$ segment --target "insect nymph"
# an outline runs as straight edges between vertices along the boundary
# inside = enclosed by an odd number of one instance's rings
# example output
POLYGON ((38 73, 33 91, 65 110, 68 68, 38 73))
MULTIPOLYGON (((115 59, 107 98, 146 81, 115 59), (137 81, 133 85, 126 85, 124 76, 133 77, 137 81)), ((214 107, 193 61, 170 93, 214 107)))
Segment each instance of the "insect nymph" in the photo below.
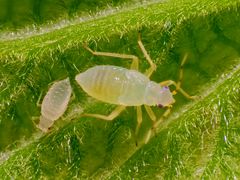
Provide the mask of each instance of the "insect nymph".
POLYGON ((72 89, 70 83, 69 78, 66 78, 66 79, 56 82, 51 86, 44 98, 41 105, 41 114, 39 122, 40 123, 36 126, 44 132, 47 132, 49 129, 53 124, 55 120, 59 119, 63 114, 67 108, 70 98, 72 91, 72 89))
MULTIPOLYGON (((124 54, 120 54, 107 52, 95 52, 86 45, 84 45, 85 49, 96 56, 105 56, 126 59, 131 59, 132 63, 130 69, 128 69, 121 67, 109 65, 103 65, 95 66, 77 75, 75 79, 85 92, 92 97, 104 102, 118 105, 114 111, 108 115, 94 114, 85 114, 81 115, 110 121, 117 117, 127 106, 136 106, 137 112, 137 121, 136 134, 138 133, 142 120, 142 111, 141 106, 143 105, 153 123, 153 129, 157 128, 163 117, 166 117, 170 112, 170 107, 175 102, 173 95, 178 91, 188 98, 192 99, 195 97, 189 95, 180 87, 183 74, 182 68, 187 58, 187 55, 185 55, 181 64, 179 81, 177 83, 171 80, 158 83, 150 80, 152 73, 156 70, 156 66, 153 62, 146 50, 141 40, 140 33, 138 39, 138 44, 150 66, 143 74, 138 71, 139 60, 137 56, 124 54), (150 106, 157 106, 164 107, 168 107, 168 108, 161 118, 157 119, 153 111, 150 106), (177 88, 172 93, 168 87, 168 86, 173 85, 177 88)), ((149 136, 146 141, 147 142, 150 136, 149 136)))

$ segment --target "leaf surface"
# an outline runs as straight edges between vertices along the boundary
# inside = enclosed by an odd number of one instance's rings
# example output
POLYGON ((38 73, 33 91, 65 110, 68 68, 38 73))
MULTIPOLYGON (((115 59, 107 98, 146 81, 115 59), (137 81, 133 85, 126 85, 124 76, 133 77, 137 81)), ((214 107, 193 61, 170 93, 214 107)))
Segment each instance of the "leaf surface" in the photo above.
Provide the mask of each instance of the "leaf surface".
MULTIPOLYGON (((120 178, 124 179, 179 178, 239 178, 240 150, 240 56, 240 19, 239 15, 240 2, 233 0, 212 1, 208 0, 174 0, 170 1, 157 2, 150 5, 127 9, 114 14, 65 27, 44 34, 34 33, 11 39, 3 38, 0 42, 1 103, 0 110, 0 144, 1 156, 0 177, 9 178, 52 178, 59 177, 60 179, 73 178, 112 179, 120 178), (157 70, 150 79, 157 82, 171 79, 177 81, 180 67, 181 60, 187 52, 189 56, 184 67, 184 73, 182 88, 191 94, 201 96, 201 99, 194 101, 186 99, 179 93, 175 96, 176 102, 172 108, 172 112, 159 126, 156 136, 152 138, 148 144, 143 143, 147 132, 151 127, 151 122, 147 114, 143 110, 143 123, 137 137, 133 136, 136 126, 136 110, 131 106, 112 122, 103 121, 92 118, 79 118, 82 111, 92 113, 109 114, 115 106, 97 101, 87 95, 80 88, 74 79, 77 74, 93 66, 107 64, 129 67, 130 61, 113 58, 93 56, 81 46, 86 41, 92 49, 99 51, 113 52, 137 55, 140 59, 140 71, 144 72, 149 66, 137 44, 138 31, 141 32, 143 43, 152 59, 157 65, 157 70), (49 134, 43 134, 35 127, 33 118, 40 116, 40 108, 36 105, 41 94, 45 95, 52 82, 66 78, 70 78, 74 95, 64 116, 57 121, 49 134), (137 139, 138 146, 134 145, 137 139)), ((153 107, 157 117, 161 116, 163 110, 153 107)))

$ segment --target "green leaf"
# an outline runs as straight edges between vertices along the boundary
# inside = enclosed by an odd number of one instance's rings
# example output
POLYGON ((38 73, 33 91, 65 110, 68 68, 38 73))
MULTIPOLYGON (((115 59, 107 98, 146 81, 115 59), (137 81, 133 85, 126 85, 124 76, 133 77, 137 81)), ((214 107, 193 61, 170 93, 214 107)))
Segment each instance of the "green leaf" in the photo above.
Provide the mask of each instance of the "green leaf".
POLYGON ((130 6, 141 0, 100 0, 102 1, 96 0, 50 0, 52 1, 44 0, 33 0, 35 1, 24 0, 20 1, 16 0, 2 0, 0 3, 0 30, 14 30, 28 26, 33 29, 29 31, 31 32, 34 30, 39 29, 39 25, 45 25, 49 24, 60 25, 64 23, 69 22, 76 21, 80 15, 82 17, 85 19, 91 15, 100 14, 100 9, 103 13, 109 11, 111 6, 111 10, 115 10, 121 7, 130 6))
MULTIPOLYGON (((64 179, 71 178, 116 179, 164 179, 206 178, 235 179, 240 177, 240 71, 240 34, 240 2, 233 0, 212 1, 208 0, 173 0, 124 10, 118 13, 76 24, 50 32, 42 34, 36 32, 9 39, 4 37, 0 42, 1 101, 0 112, 0 177, 25 179, 54 178, 64 179), (137 55, 140 59, 140 71, 143 72, 149 66, 137 44, 138 31, 141 32, 143 43, 151 57, 157 65, 157 70, 150 79, 157 82, 171 79, 177 81, 180 67, 181 60, 185 54, 189 54, 184 70, 182 88, 191 94, 201 96, 199 100, 192 101, 185 98, 180 93, 175 96, 176 102, 172 108, 172 112, 159 126, 156 135, 145 145, 144 140, 148 131, 151 127, 151 121, 147 114, 143 111, 143 123, 137 137, 133 136, 136 126, 136 110, 131 106, 113 121, 108 122, 92 118, 80 118, 81 111, 94 113, 107 114, 111 112, 115 106, 97 101, 87 95, 80 88, 74 79, 77 74, 93 66, 104 64, 109 64, 126 67, 130 65, 129 61, 113 58, 93 56, 81 46, 86 41, 93 50, 137 55), (68 109, 64 116, 57 121, 50 133, 44 134, 35 127, 33 117, 40 117, 40 108, 36 106, 41 93, 45 95, 52 82, 66 78, 70 78, 75 97, 71 101, 68 109), (138 146, 134 145, 137 139, 138 146)), ((157 117, 161 116, 163 110, 153 107, 157 117)))

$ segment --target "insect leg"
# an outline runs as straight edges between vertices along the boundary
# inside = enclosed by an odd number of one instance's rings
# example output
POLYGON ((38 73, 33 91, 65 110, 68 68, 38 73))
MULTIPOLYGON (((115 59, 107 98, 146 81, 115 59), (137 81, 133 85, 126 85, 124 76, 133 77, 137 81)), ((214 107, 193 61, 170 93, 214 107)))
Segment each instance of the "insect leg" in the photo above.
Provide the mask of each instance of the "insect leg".
POLYGON ((42 90, 38 98, 37 103, 36 102, 37 107, 41 107, 41 103, 40 102, 42 98, 43 94, 42 90))
POLYGON ((137 107, 137 126, 135 131, 135 135, 137 135, 139 131, 139 129, 142 123, 142 111, 141 106, 137 106, 136 109, 137 107))
POLYGON ((163 120, 165 118, 170 114, 171 110, 171 106, 168 107, 168 108, 160 118, 159 120, 155 122, 153 126, 149 131, 147 134, 145 141, 145 144, 149 141, 152 135, 152 134, 156 133, 156 130, 159 125, 163 120))
POLYGON ((154 63, 153 62, 146 50, 142 42, 140 32, 138 35, 138 44, 145 57, 150 65, 150 69, 149 67, 145 72, 145 75, 148 77, 150 77, 152 74, 156 69, 156 64, 154 63))
POLYGON ((94 51, 91 49, 85 44, 84 43, 84 48, 94 55, 97 56, 103 56, 112 57, 126 59, 132 59, 132 63, 130 68, 136 70, 138 70, 139 65, 139 61, 138 57, 134 55, 122 54, 107 52, 100 52, 94 51))
POLYGON ((137 124, 135 132, 135 139, 136 137, 135 142, 136 146, 138 146, 137 136, 139 131, 140 126, 141 128, 142 120, 142 111, 141 106, 137 106, 136 109, 137 107, 137 124))
POLYGON ((144 105, 145 108, 147 113, 148 113, 149 116, 153 123, 154 125, 156 122, 156 117, 150 106, 144 105))
POLYGON ((145 144, 148 142, 151 136, 153 127, 155 126, 156 121, 156 117, 150 106, 144 105, 145 108, 147 113, 148 113, 149 116, 153 123, 153 125, 152 129, 148 132, 145 140, 145 144))
POLYGON ((187 53, 185 54, 180 66, 179 77, 179 79, 177 83, 175 81, 169 80, 161 82, 160 83, 161 86, 167 86, 174 85, 176 88, 176 90, 172 92, 175 95, 177 92, 178 91, 183 94, 186 98, 191 99, 196 99, 200 97, 196 96, 192 96, 190 95, 181 88, 181 85, 183 77, 183 67, 187 59, 188 55, 187 53))
POLYGON ((152 130, 156 123, 157 118, 156 117, 153 111, 152 112, 152 108, 149 106, 144 105, 145 108, 149 116, 153 123, 153 126, 151 130, 149 130, 149 133, 148 131, 145 141, 145 143, 146 145, 149 140, 152 134, 152 130))
POLYGON ((186 92, 180 87, 178 85, 175 81, 171 80, 168 80, 158 83, 162 86, 167 86, 174 85, 176 88, 176 90, 172 92, 174 95, 178 92, 175 91, 178 91, 186 97, 186 98, 191 99, 196 99, 199 97, 197 96, 192 96, 190 95, 186 92))
POLYGON ((187 52, 184 56, 180 66, 179 77, 179 79, 177 83, 177 87, 175 88, 178 88, 175 90, 179 90, 178 89, 179 88, 181 87, 181 83, 183 78, 183 67, 187 59, 188 55, 187 52))
POLYGON ((172 106, 168 106, 166 110, 163 114, 159 119, 158 122, 157 120, 153 127, 154 131, 156 129, 163 120, 165 117, 166 119, 167 115, 168 117, 171 112, 171 110, 172 106))
POLYGON ((105 120, 110 121, 116 118, 126 107, 127 106, 118 106, 117 108, 112 111, 109 115, 93 114, 87 114, 89 113, 83 114, 82 113, 81 117, 92 117, 105 120))

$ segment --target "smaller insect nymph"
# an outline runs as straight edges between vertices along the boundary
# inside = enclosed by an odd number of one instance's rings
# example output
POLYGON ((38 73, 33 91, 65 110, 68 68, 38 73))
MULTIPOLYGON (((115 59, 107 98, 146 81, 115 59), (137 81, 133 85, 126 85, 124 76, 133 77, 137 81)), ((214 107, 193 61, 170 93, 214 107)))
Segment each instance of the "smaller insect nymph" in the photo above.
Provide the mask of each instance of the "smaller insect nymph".
MULTIPOLYGON (((156 70, 156 66, 151 59, 146 50, 142 42, 139 33, 138 44, 150 66, 143 74, 138 71, 139 58, 133 55, 121 54, 106 52, 96 52, 85 45, 85 48, 94 55, 99 56, 105 56, 126 59, 132 59, 131 69, 128 69, 121 67, 109 65, 105 65, 95 66, 77 75, 75 79, 85 92, 89 95, 99 100, 104 102, 118 105, 114 111, 108 115, 94 114, 84 114, 81 116, 87 116, 110 121, 117 117, 127 106, 136 106, 137 112, 137 120, 138 124, 136 128, 136 135, 142 122, 142 111, 141 106, 143 105, 153 123, 153 131, 159 124, 164 116, 165 118, 170 112, 170 107, 175 102, 173 95, 178 91, 188 98, 193 99, 194 97, 189 95, 180 87, 183 74, 182 68, 187 58, 187 55, 185 55, 181 64, 179 83, 169 80, 159 83, 150 80, 152 73, 156 70), (150 106, 157 106, 162 107, 169 107, 158 121, 150 106), (168 86, 173 85, 177 88, 174 92, 171 92, 168 86)), ((146 143, 152 134, 150 132, 146 139, 146 143)))
POLYGON ((44 98, 41 107, 41 113, 40 120, 38 126, 38 128, 45 132, 47 132, 49 128, 53 125, 54 121, 61 117, 67 108, 68 104, 69 101, 71 96, 72 90, 69 80, 69 78, 56 82, 52 85, 47 93, 44 98))

